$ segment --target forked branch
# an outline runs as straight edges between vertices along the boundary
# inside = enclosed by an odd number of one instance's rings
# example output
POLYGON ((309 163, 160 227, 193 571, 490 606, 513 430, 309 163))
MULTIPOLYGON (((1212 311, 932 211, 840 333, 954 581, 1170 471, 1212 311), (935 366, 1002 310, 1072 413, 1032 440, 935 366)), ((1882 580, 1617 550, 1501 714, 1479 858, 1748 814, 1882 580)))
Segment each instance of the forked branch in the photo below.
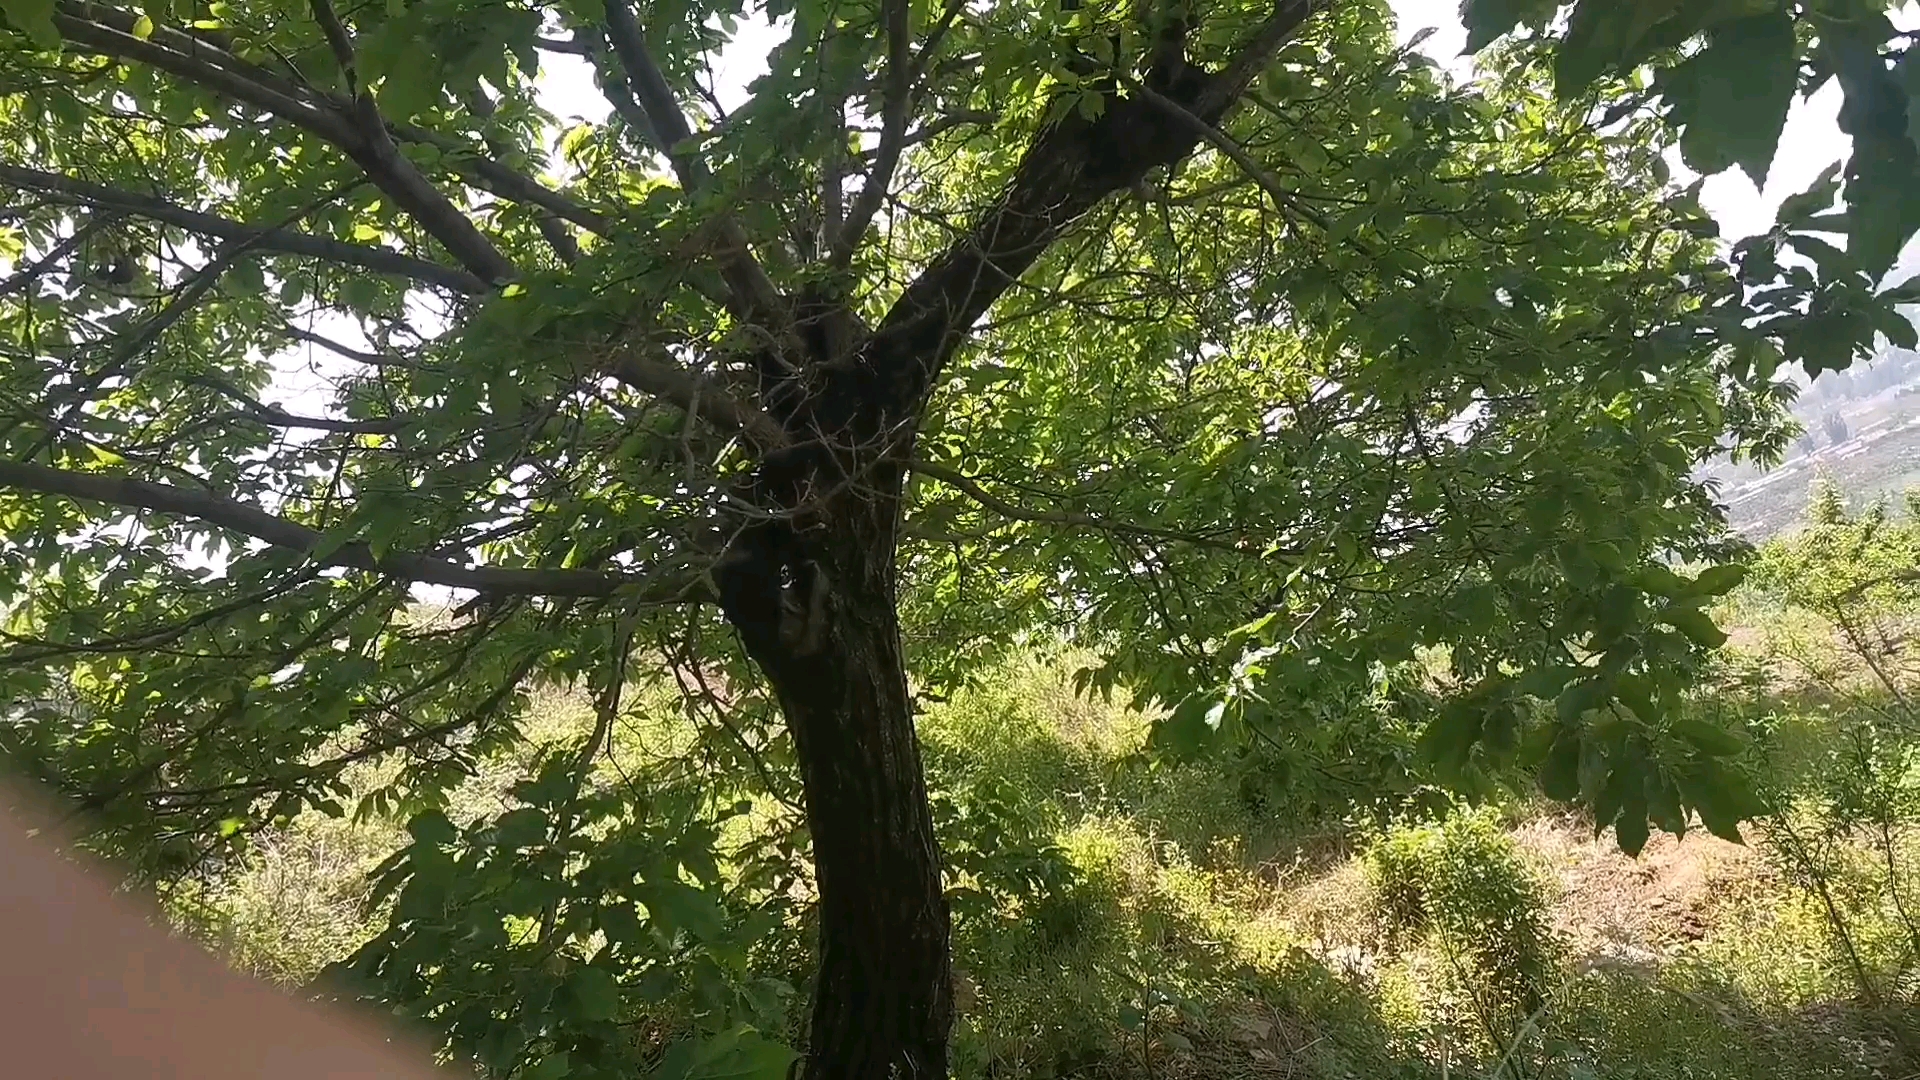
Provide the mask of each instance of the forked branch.
MULTIPOLYGON (((903 292, 878 326, 876 347, 903 369, 900 383, 918 404, 976 320, 1084 214, 1113 192, 1130 186, 1154 168, 1171 164, 1189 155, 1202 133, 1137 95, 1116 95, 1095 120, 1072 111, 1038 131, 997 200, 979 216, 972 228, 929 265, 903 292)), ((1166 98, 1210 127, 1234 105, 1273 55, 1312 14, 1330 6, 1332 0, 1278 0, 1269 16, 1234 52, 1219 72, 1210 74, 1191 67, 1179 47, 1157 56, 1145 82, 1164 86, 1166 98)))
MULTIPOLYGON (((606 0, 606 36, 648 123, 648 131, 657 149, 668 157, 687 192, 695 192, 706 186, 709 177, 693 141, 692 129, 669 83, 647 49, 642 30, 627 0, 606 0)), ((745 231, 731 216, 723 215, 716 220, 716 256, 733 301, 735 314, 769 331, 775 339, 789 345, 794 335, 786 301, 751 251, 745 231)))
POLYGON ((493 286, 513 278, 513 266, 461 209, 398 153, 384 124, 371 109, 371 100, 363 91, 355 102, 342 102, 266 73, 207 42, 173 31, 135 34, 134 15, 66 0, 55 10, 54 25, 65 38, 110 56, 144 64, 215 92, 229 100, 302 127, 334 145, 361 166, 370 180, 412 217, 470 271, 493 286))
POLYGON ((611 358, 608 369, 616 379, 632 388, 677 406, 688 415, 719 429, 741 435, 761 457, 788 444, 787 434, 777 421, 756 407, 741 401, 685 365, 669 358, 621 352, 611 358))

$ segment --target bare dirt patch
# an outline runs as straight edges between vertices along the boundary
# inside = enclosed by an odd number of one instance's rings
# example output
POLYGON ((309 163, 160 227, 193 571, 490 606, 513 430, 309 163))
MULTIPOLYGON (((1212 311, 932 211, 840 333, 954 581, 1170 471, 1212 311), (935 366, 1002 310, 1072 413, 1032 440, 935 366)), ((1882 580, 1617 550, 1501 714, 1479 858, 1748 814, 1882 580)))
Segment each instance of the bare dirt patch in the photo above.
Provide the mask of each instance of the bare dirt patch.
POLYGON ((1553 925, 1579 958, 1590 964, 1653 965, 1708 933, 1720 908, 1741 888, 1754 886, 1766 870, 1752 849, 1697 831, 1678 841, 1668 834, 1655 834, 1637 860, 1619 851, 1611 834, 1593 837, 1588 826, 1566 817, 1536 819, 1516 832, 1516 841, 1542 864, 1559 889, 1552 911, 1553 925))

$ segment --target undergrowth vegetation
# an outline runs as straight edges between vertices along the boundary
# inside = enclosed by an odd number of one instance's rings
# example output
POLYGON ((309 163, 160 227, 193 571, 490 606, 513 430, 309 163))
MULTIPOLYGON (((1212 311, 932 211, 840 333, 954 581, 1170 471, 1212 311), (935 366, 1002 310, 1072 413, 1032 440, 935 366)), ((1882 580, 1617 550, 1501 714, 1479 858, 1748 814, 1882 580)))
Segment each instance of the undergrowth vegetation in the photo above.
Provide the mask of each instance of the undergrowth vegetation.
MULTIPOLYGON (((1061 648, 1016 652, 965 693, 925 706, 920 726, 955 914, 955 1072, 963 1077, 1648 1078, 1652 1080, 1909 1077, 1920 1064, 1913 1000, 1920 981, 1920 836, 1912 826, 1920 802, 1916 564, 1920 519, 1882 507, 1848 518, 1828 497, 1822 517, 1758 552, 1750 580, 1718 613, 1735 635, 1689 708, 1733 736, 1730 752, 1773 808, 1739 846, 1701 833, 1655 838, 1635 861, 1584 821, 1547 808, 1524 775, 1496 777, 1463 802, 1421 773, 1417 726, 1383 697, 1236 754, 1181 761, 1147 753, 1152 705, 1082 691, 1088 658, 1061 648)), ((251 968, 300 984, 380 937, 395 899, 368 886, 418 842, 363 801, 359 815, 306 817, 257 838, 248 864, 185 882, 172 895, 181 919, 251 968)), ((729 883, 727 911, 689 906, 677 916, 696 931, 701 917, 753 927, 752 944, 698 961, 726 971, 703 985, 690 961, 658 967, 695 1006, 626 1019, 617 1030, 642 1065, 710 1009, 788 1034, 804 1011, 810 883, 795 875, 749 905, 747 884, 769 836, 797 844, 793 809, 762 800, 716 819, 740 855, 714 874, 729 883), (731 1004, 697 1005, 718 984, 737 997, 731 1004)), ((692 721, 640 705, 583 792, 540 795, 595 720, 583 694, 556 687, 536 699, 524 739, 457 788, 444 813, 448 835, 514 805, 570 803, 589 814, 593 790, 644 784, 652 764, 685 751, 692 721)), ((468 888, 513 887, 517 865, 490 859, 482 845, 461 856, 468 888)), ((371 770, 354 780, 363 796, 381 787, 371 770)))

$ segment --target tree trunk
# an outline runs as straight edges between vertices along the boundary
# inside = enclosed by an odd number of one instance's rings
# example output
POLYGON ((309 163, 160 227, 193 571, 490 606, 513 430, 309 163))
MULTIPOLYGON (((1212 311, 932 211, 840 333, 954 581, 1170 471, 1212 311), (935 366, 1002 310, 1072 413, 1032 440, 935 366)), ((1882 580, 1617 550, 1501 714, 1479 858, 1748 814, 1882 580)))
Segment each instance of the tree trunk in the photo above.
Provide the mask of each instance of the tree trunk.
POLYGON ((772 685, 794 738, 802 770, 820 895, 819 961, 805 1075, 810 1080, 942 1080, 953 1014, 948 912, 914 727, 897 622, 895 555, 902 490, 916 428, 941 371, 991 304, 1077 220, 1106 196, 1184 158, 1320 1, 1278 0, 1275 10, 1218 75, 1187 62, 1185 22, 1173 21, 1161 32, 1145 82, 1164 101, 1116 94, 1095 119, 1075 111, 1038 132, 1003 194, 963 238, 928 266, 869 331, 843 299, 804 293, 794 306, 796 338, 760 358, 759 402, 786 434, 789 444, 763 457, 749 487, 756 516, 742 518, 713 573, 722 608, 772 685))
POLYGON ((947 1042, 952 1019, 948 911, 909 696, 896 611, 895 552, 901 469, 888 467, 869 471, 864 482, 791 520, 757 523, 737 536, 716 576, 728 617, 772 685, 793 736, 802 770, 819 894, 819 960, 804 1075, 811 1080, 937 1080, 947 1075, 947 1042))

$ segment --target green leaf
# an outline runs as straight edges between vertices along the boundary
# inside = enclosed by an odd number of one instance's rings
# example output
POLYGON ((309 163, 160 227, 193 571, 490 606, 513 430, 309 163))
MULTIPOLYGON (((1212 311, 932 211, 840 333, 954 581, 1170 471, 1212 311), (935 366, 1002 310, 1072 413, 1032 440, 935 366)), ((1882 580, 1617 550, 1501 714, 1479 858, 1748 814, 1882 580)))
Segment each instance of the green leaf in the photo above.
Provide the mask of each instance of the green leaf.
POLYGON ((724 910, 705 892, 679 881, 663 880, 647 882, 636 888, 635 895, 647 908, 651 919, 669 933, 684 931, 700 941, 715 942, 724 939, 726 924, 724 910))
POLYGON ((1920 147, 1920 57, 1915 50, 1909 47, 1895 67, 1895 75, 1906 95, 1906 109, 1908 128, 1908 139, 1920 147))
POLYGON ((443 811, 435 809, 422 812, 409 819, 406 828, 416 843, 434 845, 451 844, 457 837, 457 829, 443 811))
POLYGON ((504 848, 515 849, 537 845, 545 841, 549 824, 548 815, 536 807, 519 807, 501 816, 494 825, 495 843, 504 848))
POLYGON ((384 559, 396 539, 412 522, 404 507, 395 502, 383 502, 380 512, 370 518, 360 536, 375 559, 384 559))
POLYGON ((1579 682, 1568 685, 1556 700, 1556 715, 1562 723, 1571 724, 1579 722, 1587 711, 1598 706, 1603 696, 1602 690, 1593 682, 1579 682))
POLYGON ((1888 338, 1889 343, 1898 348, 1910 350, 1920 347, 1920 332, 1908 317, 1890 305, 1875 309, 1875 327, 1888 338))
POLYGON ((563 1051, 544 1057, 530 1069, 521 1074, 524 1080, 562 1080, 572 1072, 568 1053, 563 1051))
POLYGON ((749 1027, 742 1026, 707 1038, 684 1040, 668 1048, 659 1065, 650 1076, 650 1080, 785 1080, 787 1071, 798 1055, 792 1049, 764 1037, 749 1027))
POLYGON ((4 15, 8 23, 29 37, 35 44, 44 48, 58 47, 61 39, 53 23, 55 0, 0 0, 0 15, 4 15))
POLYGON ((155 27, 152 18, 143 14, 136 18, 131 29, 132 36, 139 40, 146 40, 151 37, 155 27))
POLYGON ((1713 621, 1707 613, 1696 607, 1681 605, 1671 605, 1659 613, 1659 620, 1675 628, 1699 645, 1708 648, 1717 648, 1726 642, 1727 636, 1713 621))
POLYGON ((567 989, 575 1004, 577 1013, 582 1019, 592 1022, 610 1021, 619 1017, 622 1011, 623 997, 619 983, 611 973, 600 967, 586 966, 575 970, 568 978, 567 989))
POLYGON ((1746 740, 1737 734, 1715 726, 1695 717, 1683 716, 1674 722, 1671 727, 1673 734, 1693 745, 1702 753, 1711 756, 1731 756, 1742 752, 1747 746, 1746 740))
POLYGON ((1614 822, 1617 845, 1624 853, 1637 857, 1644 848, 1650 833, 1645 795, 1626 797, 1614 822))
POLYGON ((1681 804, 1680 793, 1677 786, 1665 775, 1650 775, 1647 781, 1648 817, 1655 825, 1677 837, 1683 837, 1687 829, 1687 819, 1681 804))
POLYGON ((1680 774, 1679 783, 1682 796, 1700 816, 1703 825, 1715 835, 1734 843, 1745 843, 1739 829, 1739 823, 1763 815, 1766 810, 1765 804, 1755 793, 1744 775, 1714 760, 1702 760, 1691 765, 1680 774))
POLYGON ((1853 151, 1847 160, 1845 190, 1849 223, 1848 250, 1867 273, 1876 279, 1887 271, 1908 238, 1920 227, 1920 150, 1910 137, 1906 93, 1882 61, 1879 42, 1836 32, 1826 44, 1844 95, 1839 117, 1841 129, 1853 139, 1853 151))
POLYGON ((1745 580, 1747 573, 1746 567, 1739 564, 1725 564, 1706 568, 1694 578, 1688 591, 1693 596, 1719 596, 1730 592, 1745 580))
POLYGON ((1639 58, 1640 47, 1649 30, 1665 18, 1678 0, 1581 0, 1568 17, 1567 29, 1554 58, 1555 88, 1563 98, 1570 98, 1588 88, 1601 74, 1618 66, 1629 66, 1639 58))
POLYGON ((1468 760, 1473 746, 1480 740, 1486 721, 1486 711, 1473 702, 1456 701, 1448 704, 1428 724, 1421 737, 1420 746, 1423 753, 1429 760, 1444 768, 1458 768, 1468 760))
POLYGON ((1763 186, 1799 80, 1799 58, 1793 19, 1783 11, 1725 22, 1710 32, 1707 46, 1665 75, 1659 87, 1673 111, 1673 120, 1684 127, 1680 143, 1683 158, 1693 170, 1709 176, 1737 163, 1759 188, 1763 186))
POLYGON ((1209 723, 1209 718, 1219 701, 1210 695, 1195 694, 1186 698, 1169 715, 1155 723, 1150 734, 1150 744, 1158 751, 1176 760, 1191 760, 1217 744, 1218 725, 1209 723))
POLYGON ((1857 262, 1849 253, 1817 237, 1801 233, 1790 234, 1788 241, 1796 250, 1812 259, 1820 269, 1822 277, 1829 280, 1846 275, 1857 269, 1857 262))
POLYGON ((345 281, 342 285, 340 295, 342 303, 359 311, 370 311, 377 302, 381 290, 379 282, 370 276, 357 275, 345 281))
POLYGON ((1578 669, 1565 665, 1545 665, 1531 670, 1515 682, 1515 689, 1522 694, 1548 701, 1555 699, 1578 673, 1578 669))
POLYGON ((1665 565, 1654 563, 1643 568, 1636 577, 1636 582, 1643 591, 1653 595, 1670 598, 1686 595, 1692 587, 1692 583, 1681 577, 1665 565))
POLYGON ((257 295, 265 292, 266 284, 263 270, 257 260, 243 257, 237 260, 227 271, 226 284, 235 291, 251 295, 257 295))
POLYGON ((1638 788, 1642 781, 1637 772, 1624 761, 1613 761, 1608 764, 1603 780, 1592 799, 1592 807, 1597 833, 1609 824, 1616 824, 1629 792, 1638 788))
POLYGON ((1839 174, 1843 163, 1835 162, 1824 169, 1807 189, 1784 199, 1776 215, 1776 220, 1783 225, 1803 225, 1831 208, 1839 194, 1839 174))
POLYGON ((1550 798, 1562 802, 1570 802, 1577 798, 1580 792, 1578 771, 1581 757, 1581 740, 1570 732, 1563 732, 1555 741, 1541 766, 1538 779, 1542 792, 1550 798))
POLYGON ((477 1047, 477 1056, 481 1062, 497 1073, 504 1074, 517 1062, 527 1042, 526 1030, 516 1023, 496 1022, 490 1025, 477 1047))
POLYGON ((1521 25, 1537 28, 1544 25, 1559 6, 1559 0, 1462 0, 1459 9, 1460 18, 1467 31, 1465 51, 1476 54, 1497 38, 1521 25))
POLYGON ((434 918, 444 913, 455 878, 455 866, 451 859, 436 851, 422 851, 416 848, 406 863, 410 873, 396 903, 396 913, 405 918, 415 919, 434 918))

